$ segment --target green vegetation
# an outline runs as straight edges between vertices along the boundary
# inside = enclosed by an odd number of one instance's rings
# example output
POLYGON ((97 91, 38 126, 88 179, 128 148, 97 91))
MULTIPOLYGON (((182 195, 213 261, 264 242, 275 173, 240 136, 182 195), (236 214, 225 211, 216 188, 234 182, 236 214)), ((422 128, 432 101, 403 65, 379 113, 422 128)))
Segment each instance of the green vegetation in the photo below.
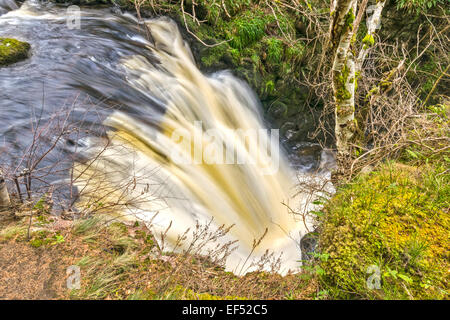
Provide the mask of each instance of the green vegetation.
POLYGON ((450 153, 446 142, 450 135, 449 129, 448 106, 438 105, 429 108, 433 115, 417 120, 423 131, 415 130, 410 132, 409 139, 414 140, 426 133, 435 137, 432 144, 413 144, 406 148, 397 161, 388 161, 370 173, 362 173, 348 183, 342 185, 335 196, 326 204, 320 217, 320 252, 327 259, 319 259, 321 285, 329 298, 360 299, 448 299, 450 291, 447 281, 449 273, 450 195, 450 175, 448 171, 450 153), (369 288, 367 283, 372 281, 379 270, 379 288, 369 288))
MULTIPOLYGON (((31 225, 27 216, 9 221, 0 221, 0 241, 2 252, 6 252, 24 265, 29 262, 45 260, 39 270, 40 274, 48 276, 39 277, 37 286, 46 286, 46 290, 56 290, 58 297, 68 299, 129 299, 134 300, 161 299, 228 300, 259 299, 313 299, 317 290, 317 282, 314 275, 307 272, 283 277, 277 274, 262 272, 254 272, 241 277, 225 271, 222 266, 214 264, 206 257, 196 255, 188 252, 180 253, 161 251, 153 236, 142 223, 126 224, 115 221, 110 217, 98 215, 76 221, 66 221, 63 226, 59 220, 43 225, 36 216, 32 218, 31 225), (66 268, 72 265, 80 266, 82 277, 82 284, 80 289, 67 290, 65 283, 67 277, 66 268), (58 273, 51 266, 57 261, 58 273), (30 238, 26 237, 29 229, 30 238)), ((21 277, 26 277, 36 271, 28 269, 17 271, 21 277)), ((7 272, 11 276, 10 270, 0 270, 0 276, 6 276, 1 272, 7 272)), ((29 292, 35 292, 36 287, 30 287, 29 292)), ((23 290, 19 286, 16 290, 23 290)))
MULTIPOLYGON (((338 73, 337 80, 337 86, 338 88, 337 97, 340 101, 344 101, 351 98, 351 94, 347 89, 347 84, 348 78, 350 74, 350 70, 345 62, 343 65, 342 71, 338 73)), ((348 110, 346 113, 348 114, 348 110)), ((352 112, 352 110, 349 111, 352 112)))
POLYGON ((229 296, 222 297, 209 294, 210 293, 197 293, 189 289, 187 289, 181 286, 175 286, 173 289, 164 294, 163 299, 166 300, 247 300, 245 297, 229 296))
POLYGON ((418 14, 423 13, 425 13, 431 9, 437 6, 438 4, 443 5, 445 4, 445 0, 396 0, 396 4, 398 9, 405 9, 410 13, 414 12, 418 14))
POLYGON ((449 297, 449 289, 445 279, 448 275, 450 218, 447 211, 450 204, 450 176, 444 173, 444 167, 430 168, 431 167, 418 168, 392 163, 388 163, 379 170, 359 178, 341 189, 325 208, 325 214, 321 226, 321 252, 328 254, 330 259, 320 262, 320 267, 325 271, 321 279, 330 296, 334 298, 393 299, 441 299, 449 297), (366 283, 369 276, 366 270, 372 265, 380 270, 381 280, 380 290, 370 290, 366 283))
POLYGON ((345 24, 347 28, 353 29, 353 24, 355 20, 355 15, 352 9, 350 9, 350 10, 345 17, 345 24))
POLYGON ((267 59, 272 65, 276 65, 282 62, 284 48, 283 47, 283 43, 281 40, 274 38, 268 38, 265 42, 267 45, 267 59))
POLYGON ((231 47, 235 48, 241 51, 245 48, 257 41, 258 41, 264 36, 266 23, 269 22, 263 12, 244 11, 244 13, 237 17, 230 23, 225 24, 226 28, 224 33, 226 37, 230 42, 231 47))
POLYGON ((3 66, 15 63, 24 59, 28 58, 28 53, 31 47, 28 43, 20 41, 15 39, 7 38, 0 38, 0 67, 3 66))
POLYGON ((364 49, 366 49, 374 45, 375 41, 373 36, 369 34, 365 34, 367 35, 363 38, 362 42, 364 45, 364 49))

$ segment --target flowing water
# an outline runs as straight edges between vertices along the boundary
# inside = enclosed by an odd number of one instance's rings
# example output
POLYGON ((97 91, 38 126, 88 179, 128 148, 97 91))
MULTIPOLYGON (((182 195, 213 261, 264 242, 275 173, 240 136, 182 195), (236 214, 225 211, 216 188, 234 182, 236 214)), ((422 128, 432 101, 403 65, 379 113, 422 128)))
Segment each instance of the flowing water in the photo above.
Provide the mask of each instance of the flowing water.
MULTIPOLYGON (((197 67, 191 52, 174 23, 168 19, 149 20, 140 24, 130 15, 113 12, 109 9, 82 9, 80 29, 72 29, 67 26, 68 14, 66 8, 26 1, 19 10, 5 0, 0 1, 0 26, 0 37, 9 36, 30 42, 33 51, 30 59, 0 70, 0 130, 2 162, 14 163, 14 158, 26 149, 32 138, 30 118, 50 119, 70 105, 71 114, 65 119, 86 129, 84 133, 58 142, 55 156, 49 158, 46 165, 56 172, 63 172, 62 178, 66 180, 71 176, 78 193, 77 209, 97 206, 98 210, 128 218, 144 220, 166 249, 193 249, 214 256, 218 246, 235 241, 226 263, 226 269, 243 274, 257 268, 248 261, 263 258, 268 250, 280 254, 281 272, 298 269, 301 255, 299 243, 309 224, 291 211, 303 211, 306 198, 293 187, 300 171, 293 169, 282 149, 278 147, 278 137, 265 130, 258 99, 247 85, 226 71, 208 75, 201 73, 197 67), (80 156, 68 165, 57 167, 58 159, 69 158, 74 152, 80 156)), ((61 181, 49 175, 49 180, 61 181)))

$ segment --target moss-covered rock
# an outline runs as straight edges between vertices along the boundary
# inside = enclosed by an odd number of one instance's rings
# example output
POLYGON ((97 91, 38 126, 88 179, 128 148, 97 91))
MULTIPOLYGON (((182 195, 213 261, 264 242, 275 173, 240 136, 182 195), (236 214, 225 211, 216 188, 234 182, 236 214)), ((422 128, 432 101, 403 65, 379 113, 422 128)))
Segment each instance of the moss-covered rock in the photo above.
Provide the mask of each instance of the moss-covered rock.
POLYGON ((27 58, 29 51, 31 47, 30 44, 15 39, 7 38, 0 38, 0 67, 3 66, 18 62, 27 58))
POLYGON ((319 263, 323 270, 322 283, 332 298, 431 299, 449 299, 449 290, 447 281, 449 274, 449 243, 450 219, 448 211, 450 200, 449 180, 450 176, 443 167, 427 168, 420 169, 415 167, 397 164, 388 164, 380 170, 364 175, 341 189, 333 199, 326 205, 322 219, 320 238, 320 252, 328 257, 319 263))

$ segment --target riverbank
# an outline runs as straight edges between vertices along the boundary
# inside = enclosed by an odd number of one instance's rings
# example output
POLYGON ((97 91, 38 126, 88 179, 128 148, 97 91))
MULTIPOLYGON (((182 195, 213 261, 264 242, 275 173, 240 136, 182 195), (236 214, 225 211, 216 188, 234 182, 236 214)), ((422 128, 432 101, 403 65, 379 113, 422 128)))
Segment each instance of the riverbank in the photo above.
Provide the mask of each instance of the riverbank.
POLYGON ((27 210, 23 210, 23 216, 14 220, 5 220, 0 223, 0 294, 2 299, 189 299, 197 300, 234 299, 315 299, 317 292, 317 282, 314 275, 307 272, 285 276, 264 272, 256 272, 240 277, 224 271, 222 266, 211 264, 208 258, 189 253, 181 254, 161 251, 153 237, 143 224, 126 224, 98 216, 78 221, 69 221, 48 215, 44 208, 30 210, 34 214, 30 222, 27 210), (68 289, 66 269, 75 266, 80 268, 80 289, 68 289))

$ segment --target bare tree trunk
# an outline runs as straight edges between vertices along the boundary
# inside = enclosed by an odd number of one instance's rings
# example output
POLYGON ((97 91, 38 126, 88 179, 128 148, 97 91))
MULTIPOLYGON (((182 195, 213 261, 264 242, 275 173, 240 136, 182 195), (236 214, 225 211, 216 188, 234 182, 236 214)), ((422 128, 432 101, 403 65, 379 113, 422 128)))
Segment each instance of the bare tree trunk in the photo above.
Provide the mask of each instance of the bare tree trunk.
POLYGON ((387 0, 376 1, 375 5, 367 6, 368 0, 363 0, 355 22, 355 15, 357 8, 358 0, 333 0, 331 6, 331 12, 332 18, 330 26, 330 35, 334 57, 332 70, 333 86, 333 91, 335 106, 335 117, 336 123, 335 127, 336 145, 339 153, 343 154, 347 154, 349 149, 349 141, 353 136, 357 128, 355 116, 355 95, 356 91, 357 77, 361 72, 364 61, 371 46, 375 45, 374 35, 376 31, 380 26, 381 14, 387 0), (362 19, 364 11, 369 15, 366 21, 368 31, 363 40, 363 45, 356 59, 352 50, 352 45, 356 37, 356 31, 362 19))
POLYGON ((355 110, 355 96, 356 68, 355 59, 351 47, 353 39, 353 31, 357 4, 357 0, 332 0, 331 11, 332 19, 330 27, 330 34, 333 52, 334 56, 332 70, 332 75, 333 91, 335 106, 335 118, 336 122, 335 126, 336 144, 339 153, 347 153, 349 140, 351 139, 356 129, 355 110))
POLYGON ((9 209, 11 203, 10 200, 9 194, 7 189, 5 180, 4 179, 1 170, 0 173, 0 212, 5 210, 9 209))

